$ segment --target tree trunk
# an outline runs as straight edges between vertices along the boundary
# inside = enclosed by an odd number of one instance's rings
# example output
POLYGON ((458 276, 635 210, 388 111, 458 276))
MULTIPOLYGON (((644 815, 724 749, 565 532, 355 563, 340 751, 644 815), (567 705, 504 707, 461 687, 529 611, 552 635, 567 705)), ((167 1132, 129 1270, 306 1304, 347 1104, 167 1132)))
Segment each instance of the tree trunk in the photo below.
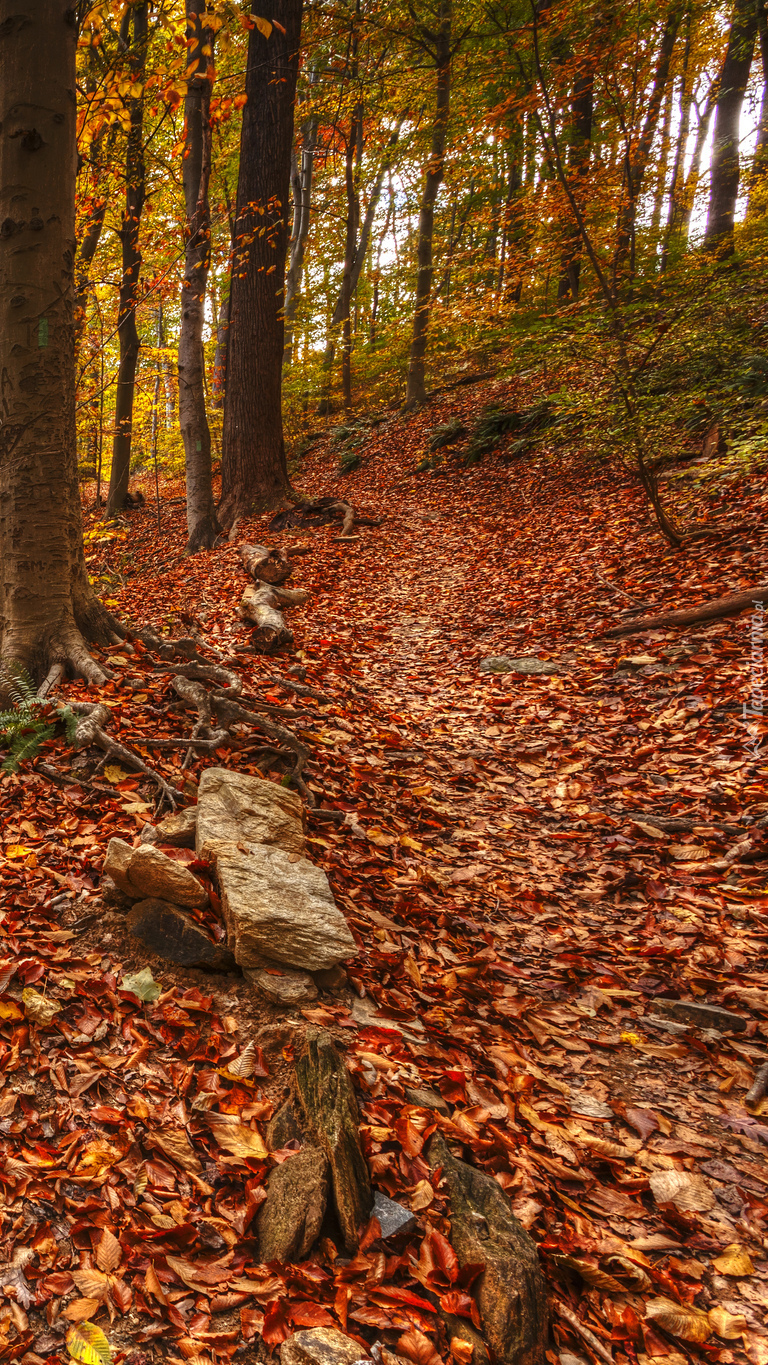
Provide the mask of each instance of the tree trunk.
MULTIPOLYGON (((582 207, 585 195, 584 181, 589 168, 592 132, 594 88, 594 68, 589 64, 575 79, 571 111, 571 134, 568 152, 568 164, 574 194, 582 207)), ((579 295, 581 260, 581 234, 577 224, 569 214, 568 233, 561 260, 561 272, 558 288, 558 301, 562 303, 576 301, 579 295)))
POLYGON ((0 557, 2 564, 0 623, 3 660, 25 668, 34 678, 57 677, 66 667, 96 682, 105 677, 90 658, 83 638, 110 639, 110 620, 89 585, 83 553, 81 510, 76 469, 74 320, 76 125, 75 20, 68 0, 24 0, 13 8, 5 2, 0 20, 0 222, 0 268, 4 285, 0 295, 0 335, 4 416, 0 437, 0 557))
POLYGON ((636 146, 627 145, 625 162, 624 204, 619 215, 617 242, 614 264, 614 281, 628 264, 630 277, 635 273, 635 232, 637 207, 643 180, 668 81, 673 50, 683 10, 677 0, 673 0, 662 33, 645 119, 636 146))
POLYGON ((666 228, 662 247, 660 270, 662 274, 666 271, 673 237, 679 225, 683 207, 682 201, 684 192, 683 176, 685 155, 689 136, 692 101, 692 82, 689 75, 691 52, 691 13, 689 8, 686 14, 685 44, 681 82, 678 126, 669 193, 669 204, 666 228))
POLYGON ((704 248, 724 257, 732 253, 735 210, 739 186, 739 128, 741 112, 751 67, 757 31, 757 8, 754 0, 735 0, 715 111, 713 141, 710 168, 710 192, 704 248))
POLYGON ((433 269, 433 238, 435 201, 443 178, 450 100, 452 0, 438 0, 437 17, 438 28, 433 52, 437 73, 436 105, 432 132, 431 153, 425 177, 419 216, 417 258, 418 267, 416 284, 414 317, 405 406, 408 411, 426 403, 425 360, 430 312, 433 269))
POLYGON ((699 117, 693 154, 683 189, 680 207, 681 216, 680 233, 683 242, 687 242, 693 209, 700 176, 703 151, 706 144, 710 123, 715 106, 720 80, 719 75, 710 88, 704 108, 699 117))
POLYGON ((243 111, 235 234, 230 293, 230 318, 222 454, 222 501, 218 513, 223 525, 230 527, 238 516, 277 503, 289 488, 282 423, 281 375, 284 346, 283 286, 288 232, 287 220, 294 108, 303 0, 282 0, 275 6, 281 27, 273 27, 267 39, 256 25, 250 31, 246 76, 247 102, 243 111))
POLYGON ((285 341, 283 365, 291 365, 292 358, 293 332, 302 279, 306 246, 309 232, 315 145, 317 140, 318 118, 312 115, 305 123, 303 129, 301 153, 301 164, 295 166, 292 175, 294 203, 294 223, 291 239, 289 265, 286 277, 285 308, 285 341))
POLYGON ((211 163, 210 91, 209 68, 213 61, 214 33, 202 24, 197 0, 186 0, 188 62, 198 64, 188 81, 185 102, 185 144, 183 170, 186 222, 185 272, 181 296, 181 324, 178 349, 179 417, 185 452, 187 507, 188 553, 212 547, 221 531, 216 514, 212 485, 211 440, 205 405, 205 359, 202 339, 207 281, 210 259, 210 233, 211 219, 208 193, 211 163))
POLYGON ((226 285, 226 292, 222 293, 217 326, 215 351, 213 365, 212 388, 212 406, 217 409, 223 408, 226 388, 226 379, 229 329, 230 305, 230 281, 226 285))
MULTIPOLYGON (((142 259, 139 242, 141 218, 145 195, 145 164, 143 139, 144 90, 138 96, 130 99, 130 125, 127 138, 125 203, 119 235, 122 243, 122 274, 119 298, 118 329, 120 355, 115 404, 115 428, 109 490, 106 511, 107 518, 114 516, 123 508, 129 484, 135 378, 140 343, 135 316, 142 259)), ((148 35, 148 3, 142 3, 133 8, 133 41, 129 61, 129 78, 142 86, 148 35)))
POLYGON ((768 170, 768 21, 763 5, 759 3, 757 17, 758 34, 762 72, 762 90, 756 142, 751 172, 747 213, 750 218, 765 214, 767 208, 765 187, 768 170))
POLYGON ((666 194, 667 174, 670 150, 670 136, 672 112, 674 96, 674 80, 668 84, 664 105, 662 124, 661 140, 656 171, 656 183, 654 188, 653 203, 649 232, 650 244, 650 251, 655 254, 658 245, 663 205, 666 194))

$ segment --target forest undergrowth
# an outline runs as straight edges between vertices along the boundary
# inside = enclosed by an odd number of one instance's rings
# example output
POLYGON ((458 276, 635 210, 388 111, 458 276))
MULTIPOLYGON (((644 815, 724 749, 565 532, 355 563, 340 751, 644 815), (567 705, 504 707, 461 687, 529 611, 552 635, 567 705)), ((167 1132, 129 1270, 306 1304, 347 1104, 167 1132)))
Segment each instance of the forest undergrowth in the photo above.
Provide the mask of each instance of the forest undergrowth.
MULTIPOLYGON (((309 813, 309 855, 324 868, 359 945, 347 988, 296 1011, 258 1003, 241 978, 169 966, 128 936, 123 915, 100 904, 99 881, 108 838, 136 839, 153 812, 155 784, 87 750, 76 755, 63 734, 0 784, 3 824, 0 974, 2 1262, 1 1360, 65 1362, 64 1330, 86 1318, 102 1326, 116 1363, 257 1361, 299 1326, 338 1325, 368 1348, 377 1340, 419 1365, 450 1357, 437 1305, 469 1317, 472 1305, 451 1250, 445 1198, 421 1151, 436 1126, 466 1159, 494 1175, 540 1248, 553 1318, 548 1360, 645 1365, 657 1359, 768 1363, 768 1259, 766 1255, 768 1100, 744 1101, 768 1055, 768 996, 765 761, 745 722, 759 618, 752 614, 614 639, 603 634, 632 610, 680 608, 765 582, 767 493, 763 472, 687 462, 666 483, 683 515, 743 529, 674 551, 661 538, 630 475, 541 436, 531 452, 512 451, 513 429, 479 463, 463 464, 461 442, 444 447, 436 467, 429 441, 437 426, 471 425, 486 406, 519 401, 515 386, 489 384, 445 395, 413 419, 393 415, 360 433, 357 468, 339 475, 340 442, 323 429, 294 476, 302 495, 335 494, 383 519, 342 543, 334 526, 270 536, 265 521, 240 522, 235 541, 188 559, 181 484, 162 485, 160 532, 148 479, 145 506, 106 526, 85 489, 89 570, 118 617, 170 636, 194 636, 200 653, 299 714, 291 723, 312 754, 303 776, 317 804, 309 813), (260 1133, 282 1094, 294 1023, 322 1023, 348 1050, 373 1184, 415 1212, 418 1229, 393 1247, 369 1237, 351 1262, 326 1239, 300 1267, 255 1264, 252 1222, 271 1159, 222 1152, 196 1098, 214 1089, 218 1108, 260 1133), (245 579, 236 549, 240 540, 305 547, 292 583, 311 595, 290 613, 296 652, 271 659, 243 653, 249 633, 237 610, 245 579), (272 682, 297 663, 325 702, 272 682), (481 661, 500 656, 536 661, 537 672, 482 672, 481 661), (241 1081, 226 1068, 254 1040, 260 1048, 253 1078, 241 1081), (160 993, 143 1003, 127 982, 149 966, 160 993), (404 1087, 430 1087, 442 1099, 439 1110, 408 1102, 404 1087)), ((103 701, 115 735, 192 801, 202 765, 257 771, 253 736, 181 769, 185 751, 156 745, 188 734, 193 720, 137 642, 96 652, 113 676, 101 689, 66 683, 65 699, 103 701)))

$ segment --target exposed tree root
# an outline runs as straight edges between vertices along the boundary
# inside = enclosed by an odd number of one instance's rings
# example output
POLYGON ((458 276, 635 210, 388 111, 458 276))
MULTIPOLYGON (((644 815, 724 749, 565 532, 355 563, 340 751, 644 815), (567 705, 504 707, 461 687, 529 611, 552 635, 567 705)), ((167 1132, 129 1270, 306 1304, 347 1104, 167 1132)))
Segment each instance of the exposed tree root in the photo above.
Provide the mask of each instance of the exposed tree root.
POLYGON ((631 619, 602 633, 606 636, 615 637, 657 629, 685 627, 699 622, 717 619, 736 614, 748 609, 756 602, 763 601, 768 597, 768 584, 762 584, 741 593, 733 594, 691 608, 631 619))
POLYGON ((172 787, 159 773, 147 766, 141 758, 110 737, 103 728, 110 720, 109 707, 96 703, 73 702, 69 703, 72 711, 83 718, 77 724, 73 747, 78 750, 94 745, 102 749, 106 755, 135 770, 143 772, 157 784, 161 794, 161 802, 164 798, 174 811, 178 802, 183 800, 183 794, 172 787))
POLYGON ((269 528, 272 533, 292 527, 320 526, 339 519, 342 523, 341 533, 338 539, 351 539, 355 525, 382 525, 382 519, 358 512, 351 505, 333 497, 325 497, 279 512, 270 523, 269 528))

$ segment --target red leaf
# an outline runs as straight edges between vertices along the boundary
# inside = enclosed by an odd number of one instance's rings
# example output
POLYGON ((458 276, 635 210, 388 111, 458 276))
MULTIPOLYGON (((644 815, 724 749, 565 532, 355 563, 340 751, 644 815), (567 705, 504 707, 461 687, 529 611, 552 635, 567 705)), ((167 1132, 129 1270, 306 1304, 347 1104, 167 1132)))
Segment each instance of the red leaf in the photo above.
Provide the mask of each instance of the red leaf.
POLYGON ((262 1334, 263 1339, 267 1345, 278 1345, 285 1341, 291 1333, 288 1318, 289 1305, 286 1300, 280 1300, 276 1299, 267 1304, 264 1315, 262 1334))
POLYGON ((304 1301, 289 1306, 288 1314, 291 1322, 296 1326, 305 1327, 311 1327, 336 1326, 335 1321, 329 1312, 320 1304, 304 1301))

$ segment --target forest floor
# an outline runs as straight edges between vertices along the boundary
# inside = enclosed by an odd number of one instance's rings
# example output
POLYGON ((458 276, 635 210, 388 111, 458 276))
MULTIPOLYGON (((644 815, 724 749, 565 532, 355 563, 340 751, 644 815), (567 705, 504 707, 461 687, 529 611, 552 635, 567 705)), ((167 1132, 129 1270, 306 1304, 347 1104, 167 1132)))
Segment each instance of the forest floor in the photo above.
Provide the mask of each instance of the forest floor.
MULTIPOLYGON (((449 1354, 436 1303, 471 1312, 449 1259, 436 1279, 440 1233, 451 1239, 445 1199, 421 1153, 436 1123, 471 1162, 494 1174, 541 1250, 554 1324, 548 1359, 646 1365, 654 1359, 768 1362, 768 1100, 747 1109, 744 1096, 768 1057, 768 904, 765 765, 742 720, 760 617, 750 615, 612 640, 601 634, 637 602, 678 608, 767 581, 766 481, 686 466, 675 499, 718 522, 748 521, 756 528, 672 552, 649 522, 639 492, 622 471, 592 468, 578 451, 551 450, 506 463, 504 448, 468 469, 447 452, 444 472, 413 472, 434 425, 515 390, 465 390, 407 421, 396 416, 367 433, 359 470, 340 479, 337 447, 324 437, 303 460, 297 482, 303 494, 335 493, 384 519, 344 544, 333 526, 269 537, 264 521, 239 525, 238 540, 308 546, 290 585, 309 589, 308 605, 290 610, 296 656, 265 659, 236 652, 249 638, 237 608, 246 581, 234 543, 188 561, 179 483, 164 485, 161 534, 150 504, 110 530, 88 513, 92 571, 124 620, 198 638, 200 651, 285 703, 291 695, 272 680, 297 661, 328 701, 296 703, 307 718, 290 722, 313 751, 306 777, 319 807, 350 813, 343 827, 309 815, 309 856, 323 866, 360 946, 348 969, 351 987, 296 1012, 257 1003, 241 979, 170 967, 127 936, 119 913, 102 909, 98 889, 104 847, 112 834, 133 840, 152 813, 153 784, 52 741, 17 776, 3 776, 0 1165, 4 1314, 0 1313, 0 1360, 64 1361, 63 1330, 83 1318, 102 1325, 118 1361, 255 1361, 299 1326, 337 1324, 369 1345, 379 1338, 420 1365, 449 1354), (266 1024, 283 1024, 281 1048, 263 1048, 265 1077, 253 1083, 219 1080, 219 1107, 261 1131, 282 1089, 292 1027, 305 1018, 345 1040, 374 1184, 417 1213, 417 1232, 394 1247, 371 1243, 350 1263, 326 1241, 304 1267, 256 1267, 249 1229, 267 1163, 220 1154, 196 1099, 266 1024), (478 669, 485 657, 535 658, 551 672, 494 674, 478 669), (143 1006, 121 980, 149 965, 163 995, 143 1006), (201 1229, 208 1215, 228 1230, 215 1273, 201 1229), (439 1091, 445 1114, 407 1103, 405 1085, 439 1091), (31 1022, 26 986, 61 1008, 31 1022), (56 786, 39 769, 44 762, 79 782, 56 786), (731 1011, 687 1014, 680 1000, 731 1011)), ((193 720, 139 651, 104 650, 114 678, 97 692, 110 708, 115 736, 194 797, 194 777, 179 772, 184 750, 156 750, 154 739, 189 735, 193 720)), ((206 761, 256 772, 250 738, 206 761)), ((94 696, 70 683, 69 697, 94 696)))

